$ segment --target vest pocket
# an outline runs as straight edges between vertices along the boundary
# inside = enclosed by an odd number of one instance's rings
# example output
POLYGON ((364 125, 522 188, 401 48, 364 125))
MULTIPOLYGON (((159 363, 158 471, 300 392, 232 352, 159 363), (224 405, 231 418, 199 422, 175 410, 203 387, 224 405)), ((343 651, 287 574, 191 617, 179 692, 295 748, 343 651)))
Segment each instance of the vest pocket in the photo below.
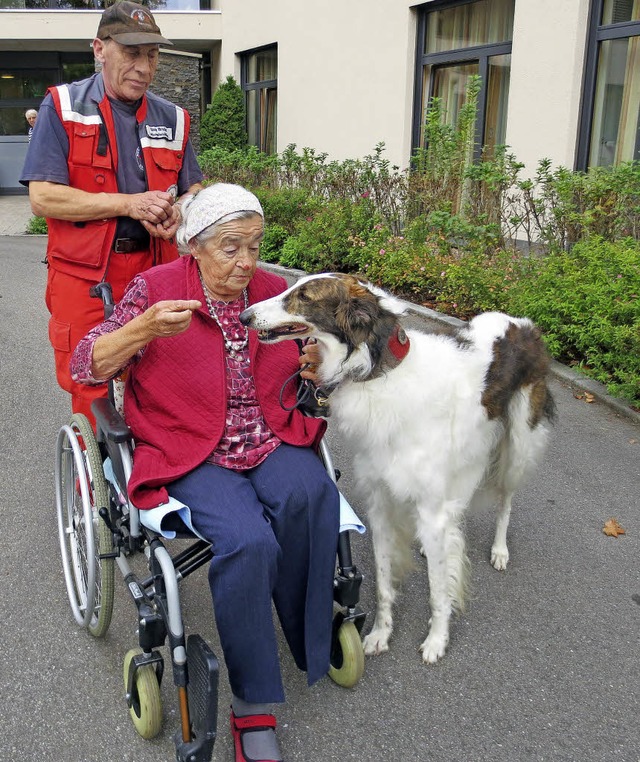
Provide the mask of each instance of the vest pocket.
POLYGON ((109 232, 115 230, 115 224, 110 220, 102 220, 88 221, 81 228, 71 221, 53 220, 50 223, 50 239, 49 258, 53 263, 64 262, 92 269, 99 268, 104 262, 106 254, 110 247, 110 240, 107 244, 106 238, 109 232))
POLYGON ((169 149, 158 149, 158 148, 151 151, 152 158, 157 167, 164 172, 178 173, 182 165, 182 151, 176 151, 169 149))
POLYGON ((82 166, 92 166, 94 157, 96 144, 98 133, 98 125, 94 125, 74 124, 73 131, 73 139, 70 146, 69 160, 71 164, 82 166))

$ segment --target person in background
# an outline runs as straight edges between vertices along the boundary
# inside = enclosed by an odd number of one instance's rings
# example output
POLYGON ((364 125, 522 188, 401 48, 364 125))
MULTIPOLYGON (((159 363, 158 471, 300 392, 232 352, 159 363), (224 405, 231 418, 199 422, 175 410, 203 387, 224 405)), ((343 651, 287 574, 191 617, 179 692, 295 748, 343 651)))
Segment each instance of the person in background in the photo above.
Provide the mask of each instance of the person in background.
POLYGON ((184 109, 148 91, 158 65, 159 45, 169 45, 148 9, 128 0, 109 6, 101 17, 92 50, 102 70, 85 80, 50 88, 42 103, 20 180, 28 187, 33 214, 46 217, 48 226, 46 304, 50 312, 49 337, 53 347, 58 384, 71 394, 72 411, 84 413, 93 422, 90 406, 94 398, 107 395, 104 387, 89 387, 74 383, 69 372, 69 358, 78 341, 104 317, 102 300, 90 297, 90 286, 104 280, 111 284, 115 302, 122 298, 126 285, 138 272, 179 257, 174 239, 180 220, 178 198, 201 187, 202 174, 189 138, 190 116, 184 109))
POLYGON ((29 124, 28 133, 28 138, 30 143, 38 113, 36 109, 28 109, 25 113, 25 118, 29 124))
POLYGON ((295 342, 264 344, 238 320, 245 307, 286 290, 286 280, 256 267, 265 224, 259 200, 240 185, 213 184, 182 204, 184 221, 178 232, 179 242, 190 255, 137 275, 109 319, 96 327, 78 344, 70 366, 76 382, 101 385, 128 368, 123 411, 136 443, 128 494, 142 512, 166 504, 170 497, 189 507, 193 526, 213 547, 209 579, 217 626, 232 690, 231 726, 236 762, 281 761, 271 704, 285 701, 272 612, 272 598, 296 665, 305 672, 310 686, 329 671, 332 631, 332 590, 339 529, 339 493, 315 451, 327 422, 306 416, 295 407, 295 385, 286 383, 302 364, 305 377, 313 381, 319 354, 317 346, 307 345, 299 359, 295 342))

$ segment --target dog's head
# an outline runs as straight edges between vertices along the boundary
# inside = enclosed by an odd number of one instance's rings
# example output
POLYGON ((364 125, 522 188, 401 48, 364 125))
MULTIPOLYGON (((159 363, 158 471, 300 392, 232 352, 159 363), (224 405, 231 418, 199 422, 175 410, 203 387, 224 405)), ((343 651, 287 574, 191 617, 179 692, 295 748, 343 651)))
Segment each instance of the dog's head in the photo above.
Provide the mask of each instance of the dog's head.
POLYGON ((369 377, 380 362, 384 351, 397 323, 397 316, 405 312, 401 303, 380 289, 351 275, 334 273, 304 277, 282 294, 251 306, 240 315, 242 323, 257 331, 260 341, 270 343, 291 339, 315 338, 320 346, 322 359, 318 372, 325 384, 332 385, 347 377, 357 381, 369 377))

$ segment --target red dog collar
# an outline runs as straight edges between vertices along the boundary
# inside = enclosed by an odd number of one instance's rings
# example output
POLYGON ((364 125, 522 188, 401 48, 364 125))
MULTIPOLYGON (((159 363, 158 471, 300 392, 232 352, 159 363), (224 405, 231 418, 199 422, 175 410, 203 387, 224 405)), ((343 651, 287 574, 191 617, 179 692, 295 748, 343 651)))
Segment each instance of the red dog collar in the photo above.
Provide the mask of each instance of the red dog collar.
POLYGON ((399 363, 405 358, 410 348, 410 341, 403 327, 397 324, 395 327, 393 332, 388 341, 387 345, 389 350, 399 363))

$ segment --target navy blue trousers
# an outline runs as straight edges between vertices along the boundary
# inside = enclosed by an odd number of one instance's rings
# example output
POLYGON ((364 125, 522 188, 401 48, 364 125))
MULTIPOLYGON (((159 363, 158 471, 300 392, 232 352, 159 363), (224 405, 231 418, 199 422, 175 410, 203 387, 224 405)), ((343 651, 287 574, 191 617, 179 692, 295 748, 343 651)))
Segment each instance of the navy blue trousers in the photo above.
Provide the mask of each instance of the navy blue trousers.
POLYGON ((339 527, 339 498, 337 489, 314 450, 282 444, 256 468, 240 472, 205 463, 168 486, 169 493, 190 507, 194 526, 211 543, 214 554, 208 573, 217 627, 233 694, 250 703, 273 703, 285 701, 272 610, 272 599, 285 636, 297 666, 306 671, 309 685, 321 678, 329 669, 333 607, 333 588, 339 527))

